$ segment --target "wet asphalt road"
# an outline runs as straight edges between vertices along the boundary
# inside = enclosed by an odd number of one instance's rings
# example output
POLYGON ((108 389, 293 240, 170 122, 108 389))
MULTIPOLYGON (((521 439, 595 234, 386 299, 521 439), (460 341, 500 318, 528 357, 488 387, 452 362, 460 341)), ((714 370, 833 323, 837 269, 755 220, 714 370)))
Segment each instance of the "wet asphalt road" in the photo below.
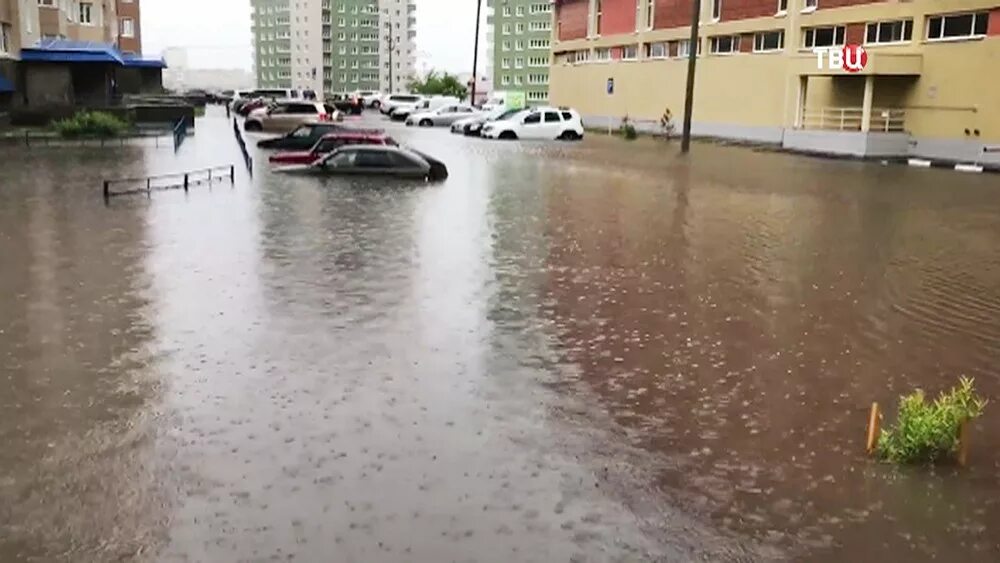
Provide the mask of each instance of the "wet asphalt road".
POLYGON ((489 142, 367 120, 448 163, 452 176, 442 184, 299 178, 271 174, 261 153, 253 180, 240 171, 235 182, 115 199, 106 208, 99 196, 100 179, 240 162, 228 122, 211 112, 180 150, 133 146, 113 151, 7 148, 0 178, 0 363, 5 391, 0 401, 0 561, 715 561, 880 559, 994 561, 998 558, 1000 418, 992 408, 976 426, 972 468, 898 471, 870 463, 860 453, 866 407, 920 385, 936 392, 966 373, 992 398, 1000 391, 995 367, 1000 349, 1000 203, 997 179, 700 145, 687 162, 656 142, 594 138, 571 144, 489 142))

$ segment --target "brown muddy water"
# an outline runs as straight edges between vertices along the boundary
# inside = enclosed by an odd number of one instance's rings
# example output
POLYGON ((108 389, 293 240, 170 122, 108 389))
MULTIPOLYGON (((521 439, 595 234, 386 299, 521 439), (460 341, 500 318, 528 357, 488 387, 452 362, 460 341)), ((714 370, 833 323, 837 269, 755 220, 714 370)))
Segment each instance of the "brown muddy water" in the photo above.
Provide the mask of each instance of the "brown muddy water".
POLYGON ((308 179, 271 174, 261 153, 253 180, 239 172, 236 183, 101 201, 100 179, 240 162, 228 122, 211 112, 177 154, 167 148, 65 149, 0 148, 0 561, 687 561, 1000 560, 1000 404, 974 425, 970 468, 897 469, 872 462, 861 451, 869 402, 893 405, 898 395, 919 386, 935 393, 968 374, 988 398, 1000 399, 1000 179, 812 158, 701 144, 686 161, 659 143, 594 137, 576 144, 501 143, 459 138, 441 130, 391 128, 394 135, 448 162, 451 178, 439 185, 308 179))

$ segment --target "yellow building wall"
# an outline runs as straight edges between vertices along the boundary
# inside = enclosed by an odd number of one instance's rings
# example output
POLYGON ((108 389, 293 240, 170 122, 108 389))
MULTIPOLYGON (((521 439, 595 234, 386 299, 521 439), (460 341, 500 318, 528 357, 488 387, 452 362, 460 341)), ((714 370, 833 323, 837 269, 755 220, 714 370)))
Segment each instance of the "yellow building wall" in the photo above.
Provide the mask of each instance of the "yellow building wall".
MULTIPOLYGON (((949 42, 924 41, 926 15, 998 8, 1000 0, 915 0, 907 3, 887 2, 800 14, 795 8, 797 0, 790 0, 789 16, 782 18, 766 18, 714 23, 707 19, 701 29, 703 54, 697 61, 694 122, 748 126, 793 127, 797 105, 799 77, 789 67, 793 58, 811 54, 801 48, 801 27, 913 18, 913 40, 901 45, 865 47, 871 55, 897 53, 922 55, 922 70, 919 76, 876 76, 873 107, 905 109, 905 127, 916 137, 1000 143, 1000 36, 949 42), (708 36, 785 28, 785 50, 779 53, 707 55, 708 36), (964 129, 979 130, 980 136, 967 136, 964 129)), ((687 60, 676 59, 554 64, 550 69, 550 99, 553 104, 572 106, 586 116, 606 116, 656 120, 667 107, 679 118, 683 110, 687 60), (608 78, 615 79, 615 95, 605 93, 608 78)), ((806 107, 861 107, 865 78, 846 75, 842 78, 810 76, 806 107)), ((642 43, 687 38, 688 30, 678 28, 560 42, 553 40, 553 52, 631 44, 642 43)))

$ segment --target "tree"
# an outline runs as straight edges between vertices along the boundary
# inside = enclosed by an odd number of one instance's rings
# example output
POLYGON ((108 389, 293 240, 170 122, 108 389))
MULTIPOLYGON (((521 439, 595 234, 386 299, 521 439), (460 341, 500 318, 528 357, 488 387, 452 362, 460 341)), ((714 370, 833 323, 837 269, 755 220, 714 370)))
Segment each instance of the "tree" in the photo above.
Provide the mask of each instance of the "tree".
POLYGON ((447 73, 439 73, 434 70, 430 70, 422 80, 416 79, 411 81, 409 87, 412 92, 424 95, 434 95, 453 96, 463 101, 468 95, 468 88, 454 75, 447 73))

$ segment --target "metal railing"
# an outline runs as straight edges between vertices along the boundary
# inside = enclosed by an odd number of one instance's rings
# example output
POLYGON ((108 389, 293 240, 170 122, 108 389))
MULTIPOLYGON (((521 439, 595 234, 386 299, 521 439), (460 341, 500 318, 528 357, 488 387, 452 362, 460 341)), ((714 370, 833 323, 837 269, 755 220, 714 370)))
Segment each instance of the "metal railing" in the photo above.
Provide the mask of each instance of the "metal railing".
POLYGON ((183 143, 187 135, 187 120, 182 116, 173 127, 174 151, 176 152, 183 143))
POLYGON ((135 131, 120 136, 107 138, 89 137, 66 138, 53 131, 49 132, 27 131, 0 134, 0 146, 23 145, 27 147, 95 147, 136 145, 141 146, 169 147, 172 143, 170 130, 141 132, 135 131))
POLYGON ((231 184, 235 185, 235 165, 219 166, 191 171, 142 177, 114 179, 104 179, 103 184, 103 197, 106 203, 113 197, 118 196, 144 193, 148 195, 153 191, 172 189, 183 189, 186 193, 191 186, 211 183, 228 179, 231 184), (128 186, 128 188, 120 190, 114 188, 118 186, 128 186))
POLYGON ((233 122, 233 131, 242 153, 247 170, 252 178, 253 173, 253 162, 246 144, 246 142, 239 128, 238 122, 234 117, 233 122))
MULTIPOLYGON (((810 108, 806 107, 803 112, 801 121, 803 129, 817 129, 847 131, 862 131, 863 107, 834 107, 810 108)), ((869 132, 905 132, 905 110, 889 108, 872 108, 869 132)))

